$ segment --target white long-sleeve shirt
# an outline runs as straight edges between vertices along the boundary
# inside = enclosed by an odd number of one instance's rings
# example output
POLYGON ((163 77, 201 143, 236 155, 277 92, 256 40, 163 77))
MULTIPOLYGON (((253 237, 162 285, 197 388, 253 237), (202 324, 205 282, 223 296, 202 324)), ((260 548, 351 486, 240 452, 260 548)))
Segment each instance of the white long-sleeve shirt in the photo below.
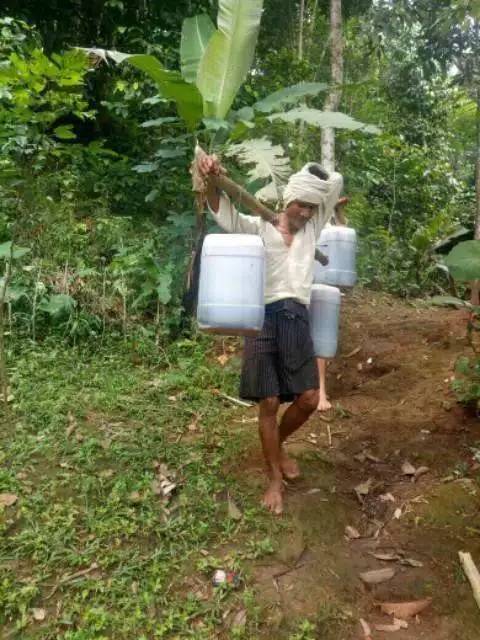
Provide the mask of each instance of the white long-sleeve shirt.
POLYGON ((314 271, 314 257, 316 241, 323 227, 333 214, 334 207, 338 199, 343 183, 342 175, 332 171, 328 181, 332 184, 324 203, 300 231, 294 234, 292 244, 287 246, 282 235, 275 226, 258 217, 239 213, 226 195, 221 194, 218 212, 210 210, 214 219, 221 228, 230 233, 242 233, 259 235, 262 239, 265 247, 266 259, 265 304, 288 298, 292 298, 305 305, 309 305, 314 271))

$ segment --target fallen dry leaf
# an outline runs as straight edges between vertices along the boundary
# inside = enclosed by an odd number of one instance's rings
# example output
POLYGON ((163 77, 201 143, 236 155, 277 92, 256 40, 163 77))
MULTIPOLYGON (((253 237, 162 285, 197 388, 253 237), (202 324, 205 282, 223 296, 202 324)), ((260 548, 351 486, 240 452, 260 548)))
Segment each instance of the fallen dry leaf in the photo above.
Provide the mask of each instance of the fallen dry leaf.
POLYGON ((405 620, 399 619, 394 617, 393 623, 399 625, 400 627, 401 628, 406 629, 408 628, 408 624, 405 620))
POLYGON ((45 619, 46 615, 46 610, 43 608, 33 608, 32 612, 34 620, 38 621, 42 621, 45 619))
POLYGON ((406 461, 402 464, 401 470, 403 475, 412 476, 414 476, 416 470, 410 462, 406 461))
POLYGON ((242 628, 246 626, 247 614, 246 610, 244 609, 240 609, 235 615, 232 622, 232 627, 242 628))
POLYGON ((393 578, 396 572, 393 568, 389 567, 385 568, 373 570, 360 573, 360 577, 362 581, 368 584, 379 584, 383 582, 387 581, 393 578))
POLYGON ((359 531, 355 528, 351 526, 346 526, 345 529, 345 533, 346 537, 353 540, 353 539, 357 539, 361 538, 359 531))
POLYGON ((394 632, 398 631, 402 628, 401 627, 395 624, 376 624, 375 626, 375 630, 381 632, 394 632))
POLYGON ((228 496, 228 514, 229 518, 234 519, 232 520, 238 521, 242 519, 243 515, 241 511, 230 496, 228 496))
POLYGON ((153 480, 151 483, 151 489, 154 495, 162 495, 162 491, 160 483, 158 480, 153 480))
POLYGON ((378 603, 378 605, 383 612, 389 615, 393 615, 397 618, 404 620, 415 616, 427 608, 432 603, 432 597, 420 600, 407 602, 393 603, 378 603))
POLYGON ((395 498, 391 493, 387 493, 385 494, 381 494, 379 497, 379 499, 383 502, 395 502, 395 498))
POLYGON ((414 477, 415 481, 419 479, 422 476, 429 472, 429 468, 425 466, 420 466, 422 467, 417 468, 415 472, 414 477))
POLYGON ((423 567, 423 563, 420 561, 410 558, 402 558, 400 561, 401 564, 406 566, 410 566, 415 568, 419 568, 423 567))
POLYGON ((176 488, 176 484, 172 482, 166 478, 160 480, 159 484, 160 484, 161 495, 164 497, 168 497, 176 488))
POLYGON ((106 479, 111 478, 114 474, 115 473, 113 469, 105 469, 101 471, 100 470, 99 476, 106 479))
POLYGON ((194 432, 198 430, 198 417, 196 417, 187 427, 190 432, 194 432))
POLYGON ((139 503, 142 501, 142 497, 139 491, 134 491, 129 494, 129 501, 135 504, 139 503))
POLYGON ((364 635, 364 640, 372 640, 371 635, 371 630, 370 626, 367 621, 365 621, 362 617, 359 621, 364 635))
POLYGON ((76 428, 77 426, 77 422, 75 418, 71 412, 69 411, 67 415, 68 426, 66 430, 66 434, 67 438, 71 435, 76 428))
POLYGON ((0 507, 8 507, 13 505, 17 502, 18 498, 18 496, 14 494, 8 493, 1 493, 0 496, 0 507))
POLYGON ((402 629, 408 629, 408 623, 403 620, 394 618, 393 623, 391 624, 379 624, 375 625, 375 630, 383 632, 394 632, 398 631, 402 629))
POLYGON ((226 354, 225 353, 217 357, 217 361, 219 362, 221 366, 225 366, 225 365, 228 361, 230 357, 226 354))
POLYGON ((362 483, 361 483, 354 488, 354 490, 360 502, 363 503, 363 496, 369 495, 368 494, 373 483, 373 481, 370 477, 368 480, 362 483))
POLYGON ((346 358, 346 359, 352 357, 361 351, 361 346, 358 346, 350 352, 343 357, 346 358))
POLYGON ((379 560, 386 561, 397 561, 401 559, 401 558, 398 554, 394 553, 371 552, 370 555, 375 558, 379 560))

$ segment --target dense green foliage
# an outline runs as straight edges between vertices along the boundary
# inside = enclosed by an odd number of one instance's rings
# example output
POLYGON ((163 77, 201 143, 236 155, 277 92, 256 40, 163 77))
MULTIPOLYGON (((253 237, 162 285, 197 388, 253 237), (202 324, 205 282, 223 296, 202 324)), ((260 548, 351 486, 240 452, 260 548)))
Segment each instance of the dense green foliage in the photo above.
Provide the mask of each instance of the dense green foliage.
MULTIPOLYGON (((55 325, 72 338, 103 334, 110 325, 126 332, 132 330, 139 314, 152 319, 152 329, 160 338, 179 327, 181 306, 195 233, 195 223, 187 169, 193 142, 169 100, 152 80, 130 66, 91 61, 68 46, 96 44, 155 53, 170 73, 180 66, 181 19, 202 9, 214 10, 207 2, 157 7, 143 2, 134 10, 119 3, 107 3, 94 28, 92 8, 79 6, 79 15, 89 15, 74 36, 60 12, 54 32, 48 29, 50 7, 39 15, 35 3, 9 6, 14 17, 2 20, 0 142, 2 241, 11 240, 31 250, 15 267, 8 294, 11 329, 37 337, 55 325)), ((356 119, 381 125, 383 134, 371 136, 347 131, 338 136, 339 167, 346 177, 346 192, 353 198, 347 215, 360 234, 360 282, 407 295, 443 292, 448 283, 431 252, 434 243, 460 225, 473 225, 473 184, 474 108, 467 94, 438 67, 437 72, 423 73, 424 47, 413 25, 398 12, 385 19, 391 8, 351 2, 346 8, 346 80, 342 110, 356 119), (389 47, 384 45, 382 24, 388 26, 389 47)), ((267 5, 253 74, 237 96, 234 108, 243 110, 225 123, 211 118, 202 125, 204 144, 222 146, 228 135, 233 141, 267 135, 288 150, 293 169, 319 153, 319 129, 271 119, 270 108, 247 111, 271 92, 298 81, 328 82, 327 15, 323 3, 308 4, 303 31, 305 47, 302 61, 297 56, 298 12, 293 7, 288 31, 278 31, 284 18, 267 5)), ((310 107, 321 109, 323 98, 321 90, 296 98, 310 107)), ((288 101, 275 105, 277 110, 296 106, 288 101)), ((233 176, 241 176, 232 165, 233 176)))

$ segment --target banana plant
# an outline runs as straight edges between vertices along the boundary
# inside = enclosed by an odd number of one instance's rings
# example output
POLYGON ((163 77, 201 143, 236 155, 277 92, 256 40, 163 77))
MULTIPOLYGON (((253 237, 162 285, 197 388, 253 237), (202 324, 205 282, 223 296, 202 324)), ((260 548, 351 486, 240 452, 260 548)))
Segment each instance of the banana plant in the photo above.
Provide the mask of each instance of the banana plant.
MULTIPOLYGON (((297 106, 299 102, 328 89, 325 83, 305 82, 283 88, 249 106, 234 111, 231 106, 252 65, 263 9, 263 0, 220 0, 216 27, 206 14, 186 18, 183 23, 180 50, 181 71, 167 70, 155 56, 144 54, 128 54, 100 49, 87 49, 88 53, 107 62, 111 60, 119 64, 127 64, 144 72, 155 82, 162 97, 175 103, 178 115, 195 140, 205 140, 211 151, 221 142, 226 156, 236 156, 239 162, 250 166, 249 175, 252 180, 262 179, 268 181, 257 195, 268 200, 278 200, 282 186, 290 172, 289 163, 282 148, 273 144, 265 137, 258 139, 254 136, 257 127, 278 121, 288 123, 303 122, 311 126, 359 130, 369 133, 378 133, 379 129, 372 125, 366 125, 345 114, 338 112, 325 112, 315 109, 297 106)), ((165 118, 143 124, 148 127, 164 124, 165 118)), ((142 165, 143 170, 156 170, 157 164, 142 165)), ((175 149, 163 149, 167 156, 175 149)))

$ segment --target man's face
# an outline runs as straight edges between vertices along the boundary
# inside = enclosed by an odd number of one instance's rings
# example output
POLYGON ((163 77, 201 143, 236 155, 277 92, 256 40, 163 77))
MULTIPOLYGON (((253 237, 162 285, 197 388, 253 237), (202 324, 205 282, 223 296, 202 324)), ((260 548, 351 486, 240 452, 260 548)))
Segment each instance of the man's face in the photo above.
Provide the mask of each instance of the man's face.
POLYGON ((289 226, 291 233, 295 233, 303 228, 307 222, 311 219, 317 208, 317 205, 312 204, 296 200, 291 202, 285 210, 287 217, 289 226))

